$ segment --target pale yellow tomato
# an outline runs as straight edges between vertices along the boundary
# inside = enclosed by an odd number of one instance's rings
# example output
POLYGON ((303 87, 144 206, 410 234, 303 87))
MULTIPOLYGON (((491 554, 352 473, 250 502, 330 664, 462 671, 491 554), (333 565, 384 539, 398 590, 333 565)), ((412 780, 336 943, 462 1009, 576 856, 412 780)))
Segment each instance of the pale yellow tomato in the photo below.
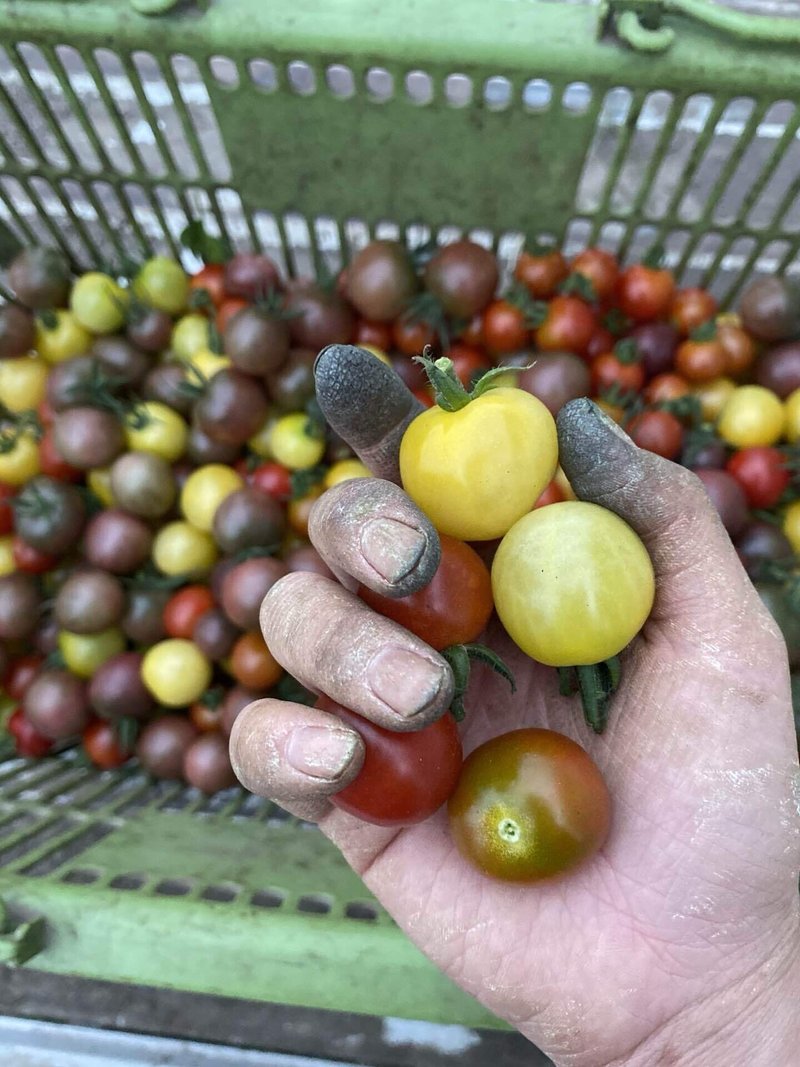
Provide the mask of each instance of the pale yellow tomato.
POLYGON ((15 486, 21 485, 35 477, 40 471, 39 447, 35 437, 29 432, 23 432, 17 436, 11 448, 7 452, 0 451, 0 481, 15 486))
POLYGON ((35 356, 25 356, 17 358, 0 360, 0 403, 13 412, 20 412, 35 409, 44 398, 49 367, 42 359, 35 356))
POLYGON ((372 477, 372 473, 366 465, 356 458, 340 460, 333 464, 326 473, 323 482, 324 488, 330 488, 342 482, 358 478, 367 478, 372 477))
POLYGON ((323 436, 318 436, 309 431, 309 416, 304 412, 295 412, 281 417, 274 423, 269 441, 272 457, 279 463, 291 470, 307 469, 319 463, 324 456, 326 444, 323 436))
POLYGON ((774 445, 782 436, 786 420, 784 406, 780 399, 770 390, 758 385, 746 385, 735 388, 721 411, 717 425, 718 433, 725 442, 737 448, 774 445))
POLYGON ((89 678, 110 658, 126 649, 126 637, 118 627, 112 627, 92 634, 79 634, 64 630, 60 631, 58 637, 58 645, 66 666, 73 673, 83 678, 89 678))
POLYGON ((89 471, 87 475, 87 483, 89 488, 105 507, 109 508, 114 507, 116 503, 111 484, 111 467, 95 468, 89 471))
POLYGON ((158 703, 167 707, 185 707, 199 700, 210 684, 212 673, 211 663, 193 642, 178 637, 161 641, 146 651, 142 663, 142 680, 158 703))
POLYGON ((57 309, 37 318, 36 327, 36 350, 48 363, 59 363, 87 353, 92 343, 92 335, 77 319, 71 310, 57 309))
POLYGON ((800 555, 800 501, 793 501, 786 509, 783 515, 782 524, 782 528, 785 535, 789 541, 796 555, 800 555))
POLYGON ((8 575, 12 573, 17 569, 13 554, 13 535, 4 535, 0 537, 0 577, 8 575))
POLYGON ((188 437, 188 428, 186 422, 172 409, 165 404, 158 401, 147 401, 138 405, 136 414, 141 418, 143 426, 127 425, 125 431, 127 446, 130 451, 149 452, 160 456, 169 462, 176 462, 184 453, 188 437))
POLYGON ((693 387, 692 392, 699 400, 703 417, 707 421, 713 422, 717 420, 726 404, 737 387, 731 379, 726 377, 720 377, 693 387))
POLYGON ((125 290, 109 275, 98 272, 88 272, 75 281, 70 297, 70 308, 78 322, 86 329, 95 334, 105 334, 119 331, 124 324, 130 294, 125 290))
POLYGON ((210 341, 210 332, 209 321, 206 316, 196 313, 191 313, 183 316, 176 322, 172 332, 171 341, 171 348, 173 352, 179 359, 190 360, 197 352, 208 349, 210 341))
POLYGON ((180 508, 187 521, 200 530, 208 532, 212 530, 214 517, 220 505, 230 494, 243 487, 244 479, 233 468, 220 464, 209 464, 196 469, 187 479, 180 494, 180 508))
POLYGON ((790 443, 794 443, 800 440, 800 388, 798 388, 787 397, 784 403, 785 417, 786 421, 785 426, 785 437, 790 443))
POLYGON ((274 413, 270 413, 258 431, 248 440, 247 444, 249 449, 258 456, 265 459, 272 459, 272 454, 270 443, 272 432, 278 418, 274 413))
POLYGON ((198 529, 186 521, 174 521, 161 528, 155 536, 152 549, 152 559, 159 571, 169 576, 203 576, 215 565, 218 556, 217 547, 213 538, 208 532, 198 529))
MULTIPOLYGON (((222 370, 230 368, 232 364, 230 359, 226 356, 217 354, 207 348, 200 348, 187 361, 189 367, 193 368, 201 378, 208 380, 222 370)), ((194 377, 189 370, 187 376, 190 382, 194 377)))

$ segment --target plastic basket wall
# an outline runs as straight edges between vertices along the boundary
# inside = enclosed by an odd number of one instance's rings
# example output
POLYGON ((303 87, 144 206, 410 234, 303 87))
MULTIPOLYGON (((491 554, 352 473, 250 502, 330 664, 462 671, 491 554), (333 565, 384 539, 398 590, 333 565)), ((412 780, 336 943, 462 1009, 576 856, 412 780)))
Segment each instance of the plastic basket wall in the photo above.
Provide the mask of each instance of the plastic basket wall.
MULTIPOLYGON (((535 235, 563 243, 570 252, 595 240, 633 260, 659 242, 685 284, 711 284, 718 296, 732 298, 753 270, 800 272, 800 73, 796 45, 738 44, 714 30, 669 17, 656 32, 636 20, 624 33, 641 47, 664 47, 663 31, 675 30, 667 50, 645 53, 620 43, 599 9, 526 0, 397 0, 380 6, 369 0, 219 0, 206 12, 188 3, 169 16, 147 19, 122 0, 8 0, 0 6, 0 219, 18 241, 60 243, 79 266, 119 263, 163 251, 181 254, 177 238, 189 218, 198 217, 238 248, 258 247, 279 258, 289 273, 336 266, 374 233, 403 235, 413 242, 466 230, 508 256, 535 235)), ((150 784, 134 770, 100 775, 66 759, 33 765, 12 759, 0 767, 0 892, 9 910, 0 957, 48 970, 318 1006, 479 1024, 491 1021, 484 1011, 444 980, 401 935, 321 835, 267 804, 234 791, 208 800, 179 786, 150 784)), ((660 11, 658 0, 640 0, 639 10, 660 11)))

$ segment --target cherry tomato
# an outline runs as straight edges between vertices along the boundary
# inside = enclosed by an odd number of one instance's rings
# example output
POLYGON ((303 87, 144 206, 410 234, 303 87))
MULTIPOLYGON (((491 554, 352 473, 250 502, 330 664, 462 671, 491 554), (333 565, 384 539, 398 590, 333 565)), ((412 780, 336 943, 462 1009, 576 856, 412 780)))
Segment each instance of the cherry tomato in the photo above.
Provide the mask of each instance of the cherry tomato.
POLYGON ((535 329, 535 341, 538 348, 544 351, 566 351, 581 355, 585 355, 597 326, 596 318, 591 308, 580 298, 572 296, 557 296, 549 303, 544 321, 535 329))
POLYGON ((720 377, 710 381, 697 384, 692 390, 692 394, 699 399, 703 418, 707 421, 715 422, 732 394, 736 388, 736 383, 728 378, 720 377))
POLYGON ((152 548, 152 558, 156 567, 165 575, 180 577, 200 577, 212 568, 218 555, 216 543, 209 532, 198 529, 188 522, 176 521, 167 524, 160 529, 153 541, 152 548))
POLYGON ((614 387, 627 392, 638 392, 644 384, 644 369, 641 363, 635 359, 629 361, 621 358, 613 352, 608 352, 596 358, 591 364, 593 394, 598 395, 614 387))
POLYGON ((283 669, 273 657, 260 632, 251 631, 242 635, 235 643, 230 658, 230 666, 231 672, 238 682, 247 688, 256 690, 269 689, 279 681, 283 673, 283 669))
POLYGON ((59 309, 49 313, 46 319, 37 319, 36 328, 36 352, 49 363, 59 363, 84 354, 91 348, 92 337, 89 331, 79 323, 72 311, 59 309))
POLYGON ((43 668, 45 659, 40 655, 28 654, 16 658, 12 661, 7 674, 3 681, 3 687, 10 698, 17 702, 22 701, 25 693, 30 684, 43 668))
POLYGON ((554 296, 560 283, 566 278, 569 272, 568 264, 560 251, 554 250, 539 255, 523 252, 518 257, 513 276, 526 287, 534 298, 543 299, 554 296))
POLYGON ((48 476, 61 481, 74 482, 79 481, 83 476, 83 472, 73 467, 65 461, 57 448, 52 430, 47 428, 39 443, 39 460, 41 473, 48 476))
POLYGON ((180 509, 186 520, 199 530, 211 532, 215 516, 220 506, 230 495, 243 487, 244 481, 241 476, 228 466, 218 463, 212 463, 198 468, 189 475, 181 491, 180 498, 180 509))
POLYGON ((392 732, 366 720, 354 712, 323 696, 315 706, 338 717, 358 732, 364 743, 365 754, 362 768, 355 781, 330 798, 335 806, 365 821, 381 826, 401 826, 422 822, 433 814, 448 800, 456 786, 462 763, 462 749, 454 719, 448 712, 430 726, 411 732, 392 732))
POLYGON ((680 344, 675 355, 675 370, 690 382, 707 382, 719 377, 724 373, 727 361, 725 351, 721 343, 716 337, 710 340, 703 341, 688 339, 680 344))
POLYGON ((417 400, 426 408, 434 407, 435 401, 429 389, 423 387, 412 391, 417 400))
POLYGON ((47 554, 35 548, 15 535, 13 541, 13 558, 17 568, 28 573, 37 574, 44 573, 52 569, 58 562, 58 556, 47 554))
POLYGON ((164 629, 170 637, 190 640, 196 623, 203 615, 214 607, 214 599, 210 589, 202 585, 189 585, 172 594, 164 609, 163 620, 164 629))
POLYGON ((598 851, 605 841, 610 827, 611 807, 609 792, 600 771, 583 748, 565 736, 549 730, 528 728, 512 731, 485 742, 467 757, 456 789, 447 806, 452 837, 462 855, 485 874, 504 881, 529 884, 572 870, 598 851))
POLYGON ((82 634, 61 630, 58 636, 58 646, 68 670, 73 674, 81 678, 91 678, 106 661, 124 651, 126 644, 125 634, 117 627, 110 627, 91 634, 82 634))
POLYGON ((648 403, 653 405, 678 399, 689 394, 690 387, 686 379, 677 374, 667 372, 655 376, 645 387, 643 393, 644 398, 648 403))
POLYGON ((717 339, 723 347, 726 358, 725 374, 738 379, 749 370, 755 361, 756 353, 756 344, 752 337, 740 326, 723 322, 717 324, 717 339))
POLYGON ((480 557, 470 546, 445 535, 440 535, 442 559, 430 583, 420 591, 401 598, 384 597, 365 587, 360 588, 359 596, 378 613, 397 622, 411 631, 435 649, 440 650, 454 644, 474 642, 485 627, 493 609, 490 574, 480 557))
MULTIPOLYGON (((481 349, 461 343, 456 343, 451 346, 447 356, 452 360, 454 372, 459 380, 466 388, 470 388, 476 376, 491 367, 491 362, 481 349)), ((430 401, 432 396, 428 390, 427 395, 430 401)))
POLYGON ((545 488, 537 500, 534 505, 534 509, 544 507, 556 503, 562 502, 566 497, 560 485, 554 480, 545 488))
POLYGON ((50 368, 44 360, 36 356, 25 355, 21 357, 0 359, 0 402, 10 411, 17 413, 34 409, 44 400, 47 379, 50 368))
POLYGON ((525 347, 528 342, 530 333, 524 311, 516 305, 501 298, 491 302, 483 312, 483 331, 484 343, 490 351, 498 354, 517 351, 525 347))
POLYGON ((435 331, 428 323, 408 317, 401 317, 394 322, 392 331, 394 346, 401 352, 410 356, 421 355, 425 347, 434 344, 436 340, 435 331))
POLYGON ((227 297, 218 308, 216 319, 216 327, 219 334, 224 335, 227 326, 231 319, 240 311, 250 305, 250 301, 240 297, 227 297))
POLYGON ((391 324, 386 322, 374 322, 364 319, 359 319, 357 323, 354 343, 358 346, 371 345, 385 352, 391 349, 393 337, 391 324))
POLYGON ((277 462, 266 462, 257 467, 248 475, 248 482, 256 489, 282 502, 287 501, 292 497, 291 471, 277 462))
POLYGON ((587 359, 591 360, 612 350, 615 344, 615 337, 609 330, 601 326, 595 330, 587 347, 585 355, 587 359))
POLYGON ((787 460, 784 452, 777 448, 760 446, 741 449, 731 457, 726 466, 727 471, 734 476, 742 487, 752 508, 771 509, 778 501, 790 483, 790 475, 786 465, 787 460))
POLYGON ((275 460, 291 470, 299 470, 313 467, 321 461, 325 453, 326 445, 324 435, 313 433, 310 425, 308 415, 304 412, 295 412, 280 417, 273 425, 269 437, 269 446, 275 460))
POLYGON ((719 417, 717 429, 723 440, 737 448, 773 445, 781 438, 786 422, 786 414, 783 403, 770 391, 758 385, 739 386, 732 392, 719 417))
POLYGON ((219 730, 221 726, 223 707, 222 700, 218 703, 213 700, 209 703, 203 699, 191 705, 189 715, 191 721, 199 732, 204 733, 219 730))
POLYGON ((638 322, 665 317, 668 313, 672 302, 675 289, 675 281, 670 271, 637 264, 627 268, 620 276, 618 288, 618 304, 623 313, 638 322))
POLYGON ((212 674, 211 664, 194 643, 184 639, 166 639, 155 644, 145 652, 142 664, 142 680, 149 691, 158 702, 168 707, 188 706, 197 701, 208 688, 212 674))
POLYGON ((117 332, 124 324, 129 294, 119 286, 113 278, 100 272, 88 272, 77 279, 73 286, 70 297, 70 308, 78 323, 93 334, 104 334, 117 332))
POLYGON ((315 502, 324 490, 321 484, 312 487, 304 496, 290 500, 287 506, 287 518, 290 528, 298 535, 303 538, 308 538, 308 525, 310 512, 315 502))
POLYGON ((137 413, 142 417, 144 424, 140 426, 127 425, 125 431, 127 446, 130 451, 138 451, 149 452, 160 456, 171 463, 176 462, 185 452, 189 431, 186 422, 171 408, 159 401, 144 401, 137 405, 137 413))
POLYGON ((148 305, 171 315, 178 315, 185 309, 190 291, 188 278, 180 263, 167 257, 157 256, 150 259, 143 264, 133 281, 133 292, 136 297, 148 305))
POLYGON ((47 397, 45 397, 39 403, 36 409, 39 420, 43 427, 48 428, 52 425, 55 419, 56 413, 47 397))
POLYGON ((39 448, 35 436, 27 431, 22 431, 8 451, 0 453, 0 482, 15 486, 20 486, 34 478, 40 472, 39 448))
POLYGON ((671 412, 660 410, 643 412, 632 419, 627 428, 630 437, 640 447, 668 459, 675 459, 680 453, 683 445, 684 429, 680 421, 671 412))
POLYGON ((543 403, 520 389, 499 388, 491 389, 453 413, 437 407, 425 411, 411 422, 401 440, 399 463, 403 487, 439 530, 461 540, 486 540, 502 536, 516 520, 530 510, 543 489, 552 480, 557 462, 557 441, 554 419, 543 403))
POLYGON ((214 308, 219 309, 224 301, 226 296, 224 274, 224 265, 215 263, 207 263, 189 279, 189 285, 192 292, 206 291, 214 308))
POLYGON ((82 737, 83 748, 89 758, 94 765, 106 770, 111 770, 124 764, 133 754, 133 749, 123 747, 120 743, 116 724, 108 720, 102 719, 96 719, 89 724, 84 731, 82 737))
POLYGON ((484 343, 483 332, 483 316, 480 312, 470 318, 463 328, 457 338, 466 345, 474 347, 482 347, 484 343))
POLYGON ((671 321, 685 338, 700 326, 712 320, 717 313, 718 307, 716 300, 708 291, 701 288, 688 288, 678 290, 674 295, 669 313, 671 321))
POLYGON ((6 484, 0 483, 0 535, 9 533, 13 530, 14 524, 14 517, 12 508, 10 502, 16 494, 16 487, 6 484))
POLYGON ((368 467, 356 458, 338 460, 327 471, 323 479, 323 488, 328 489, 345 481, 357 478, 367 478, 372 477, 372 473, 368 467))
POLYGON ((800 501, 795 501, 787 507, 783 517, 782 528, 784 534, 789 541, 796 556, 800 553, 800 501))
POLYGON ((592 247, 587 249, 578 255, 572 262, 570 269, 571 274, 579 274, 588 279, 592 286, 598 302, 603 304, 609 301, 614 294, 617 286, 619 275, 619 267, 616 257, 612 254, 599 248, 592 247))
POLYGON ((632 529, 615 514, 593 503, 567 501, 533 511, 519 520, 503 538, 492 564, 492 586, 497 615, 516 644, 529 656, 551 666, 593 665, 618 654, 640 630, 652 608, 655 590, 653 568, 646 549, 632 529))
POLYGON ((54 742, 38 732, 25 716, 21 708, 17 708, 10 717, 7 724, 7 730, 14 739, 17 754, 24 757, 33 758, 42 758, 50 752, 53 746, 54 742))

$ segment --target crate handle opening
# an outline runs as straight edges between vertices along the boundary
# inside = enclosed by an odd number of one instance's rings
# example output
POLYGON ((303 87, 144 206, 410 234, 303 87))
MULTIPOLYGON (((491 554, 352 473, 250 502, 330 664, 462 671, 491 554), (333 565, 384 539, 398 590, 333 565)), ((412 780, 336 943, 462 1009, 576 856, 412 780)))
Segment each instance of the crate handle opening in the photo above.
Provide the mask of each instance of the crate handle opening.
POLYGON ((635 50, 645 52, 662 52, 667 50, 675 39, 676 29, 662 24, 663 16, 669 14, 681 16, 739 38, 754 42, 781 44, 800 44, 800 20, 789 17, 760 15, 723 6, 712 0, 606 0, 601 10, 603 14, 602 24, 607 26, 612 19, 617 36, 635 50))

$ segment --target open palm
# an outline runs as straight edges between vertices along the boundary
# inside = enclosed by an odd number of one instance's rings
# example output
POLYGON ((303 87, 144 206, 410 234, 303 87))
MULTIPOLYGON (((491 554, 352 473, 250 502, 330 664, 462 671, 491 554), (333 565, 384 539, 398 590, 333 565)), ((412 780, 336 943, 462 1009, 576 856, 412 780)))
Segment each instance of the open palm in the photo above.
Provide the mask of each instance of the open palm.
MULTIPOLYGON (((735 999, 764 975, 776 980, 792 965, 800 928, 797 887, 800 847, 796 754, 785 650, 695 477, 637 449, 586 402, 575 402, 558 419, 562 462, 579 496, 609 507, 627 520, 647 543, 657 574, 657 600, 650 621, 623 658, 623 683, 612 703, 609 729, 599 738, 584 725, 578 701, 559 696, 556 673, 524 657, 494 621, 483 639, 509 662, 517 680, 517 693, 484 667, 474 667, 462 733, 466 753, 490 737, 524 726, 545 726, 566 733, 588 749, 606 777, 614 803, 611 834, 599 854, 570 876, 526 888, 494 882, 473 869, 454 849, 443 810, 422 825, 396 831, 369 826, 329 805, 326 798, 357 772, 357 759, 338 779, 325 776, 309 759, 305 777, 280 759, 297 724, 315 728, 319 711, 289 705, 276 711, 255 705, 241 716, 231 744, 234 763, 244 783, 304 815, 313 815, 402 928, 455 981, 526 1034, 558 1062, 573 1067, 674 1062, 687 1030, 724 1026, 707 1006, 735 999)), ((269 593, 263 617, 270 644, 292 673, 343 702, 351 689, 357 702, 365 645, 388 638, 383 621, 373 616, 341 633, 350 594, 314 575, 294 575, 269 593)), ((337 510, 322 505, 316 545, 340 576, 365 580, 352 531, 386 510, 377 483, 364 482, 377 496, 371 510, 368 496, 337 523, 337 510)), ((366 460, 390 477, 400 420, 389 415, 368 440, 352 441, 366 460)), ((347 411, 336 420, 335 398, 327 404, 328 417, 349 440, 347 411)))

